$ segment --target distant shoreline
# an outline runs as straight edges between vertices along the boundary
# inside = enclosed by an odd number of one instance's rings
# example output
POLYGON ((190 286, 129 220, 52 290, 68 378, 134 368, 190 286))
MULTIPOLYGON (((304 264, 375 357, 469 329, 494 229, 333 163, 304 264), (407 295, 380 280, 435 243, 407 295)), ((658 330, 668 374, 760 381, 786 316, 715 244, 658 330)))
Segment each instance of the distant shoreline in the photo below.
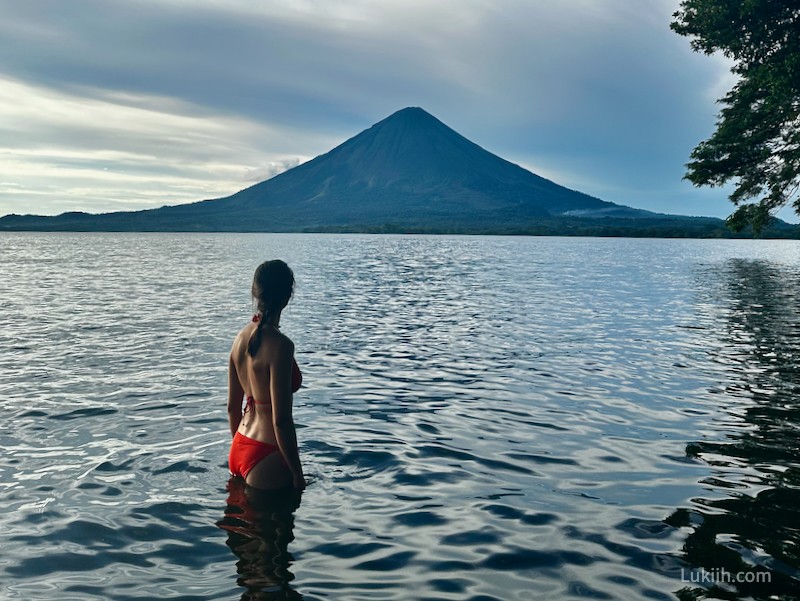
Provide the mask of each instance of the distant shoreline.
MULTIPOLYGON (((171 228, 98 227, 68 224, 3 224, 0 217, 0 232, 57 233, 180 233, 281 234, 366 234, 421 235, 566 237, 636 238, 675 239, 754 239, 751 231, 734 232, 726 227, 723 221, 710 218, 704 218, 718 223, 694 224, 694 218, 687 218, 687 222, 668 220, 668 223, 654 223, 644 228, 640 222, 635 226, 612 219, 607 221, 602 219, 570 220, 569 225, 552 223, 523 227, 424 227, 396 224, 349 226, 325 226, 313 228, 275 229, 214 229, 195 227, 171 228)), ((776 240, 800 240, 800 226, 782 223, 780 227, 771 226, 765 229, 757 239, 776 240)))

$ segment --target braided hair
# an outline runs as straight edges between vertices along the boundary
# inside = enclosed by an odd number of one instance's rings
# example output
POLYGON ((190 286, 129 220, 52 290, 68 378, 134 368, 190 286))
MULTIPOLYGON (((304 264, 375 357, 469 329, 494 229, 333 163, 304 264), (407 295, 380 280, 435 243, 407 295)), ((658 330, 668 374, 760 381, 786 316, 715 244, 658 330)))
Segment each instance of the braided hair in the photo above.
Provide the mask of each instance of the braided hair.
POLYGON ((294 276, 292 271, 283 260, 270 260, 259 265, 255 272, 252 287, 252 296, 256 303, 258 311, 261 315, 256 327, 248 342, 247 352, 252 358, 256 355, 261 343, 263 327, 270 317, 281 311, 288 303, 292 295, 294 286, 294 276))

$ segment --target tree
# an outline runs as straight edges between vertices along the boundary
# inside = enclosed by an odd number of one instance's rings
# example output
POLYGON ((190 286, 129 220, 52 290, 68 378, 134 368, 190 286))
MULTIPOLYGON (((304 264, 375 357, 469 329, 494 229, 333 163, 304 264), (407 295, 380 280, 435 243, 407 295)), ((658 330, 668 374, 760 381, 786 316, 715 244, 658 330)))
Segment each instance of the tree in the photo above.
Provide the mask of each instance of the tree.
MULTIPOLYGON (((722 106, 714 133, 693 150, 685 178, 697 186, 720 186, 732 180, 736 183, 730 199, 737 208, 728 219, 728 225, 738 232, 749 224, 757 234, 771 219, 772 214, 792 200, 800 186, 800 0, 683 0, 671 26, 672 31, 691 37, 691 49, 709 55, 719 51, 735 62, 732 70, 739 78, 737 83, 719 102, 722 106)), ((800 215, 800 198, 793 201, 794 210, 800 215)))

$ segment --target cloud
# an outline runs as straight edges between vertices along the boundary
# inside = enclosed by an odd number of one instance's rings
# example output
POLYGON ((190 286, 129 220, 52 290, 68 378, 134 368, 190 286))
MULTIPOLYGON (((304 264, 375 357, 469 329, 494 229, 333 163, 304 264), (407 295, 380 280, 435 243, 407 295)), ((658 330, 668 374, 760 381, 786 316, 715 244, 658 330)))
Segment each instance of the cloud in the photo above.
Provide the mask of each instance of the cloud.
POLYGON ((271 161, 263 165, 247 170, 245 177, 246 181, 260 182, 271 178, 301 164, 306 161, 298 156, 275 161, 271 161))
POLYGON ((717 107, 713 102, 726 82, 727 63, 691 53, 688 42, 667 28, 679 1, 572 0, 546 3, 515 0, 496 3, 473 0, 293 0, 253 2, 246 0, 72 0, 67 2, 0 0, 4 18, 0 24, 0 130, 4 173, 27 173, 0 190, 0 213, 8 211, 13 198, 35 198, 32 209, 48 213, 47 200, 73 195, 77 207, 150 206, 225 195, 291 164, 288 157, 312 158, 403 106, 422 106, 472 140, 507 159, 558 174, 557 182, 612 200, 651 209, 648 193, 689 194, 680 178, 691 148, 712 131, 717 107), (37 168, 44 177, 33 180, 37 168))
POLYGON ((300 132, 231 116, 206 114, 205 110, 171 98, 129 94, 120 95, 89 89, 82 95, 66 93, 0 78, 0 170, 4 175, 0 187, 0 212, 30 212, 57 213, 67 209, 95 211, 146 208, 229 195, 250 184, 265 161, 275 171, 297 159, 272 158, 263 140, 272 140, 280 147, 305 146, 324 146, 329 140, 314 142, 300 132), (53 206, 47 206, 47 199, 53 199, 53 206))

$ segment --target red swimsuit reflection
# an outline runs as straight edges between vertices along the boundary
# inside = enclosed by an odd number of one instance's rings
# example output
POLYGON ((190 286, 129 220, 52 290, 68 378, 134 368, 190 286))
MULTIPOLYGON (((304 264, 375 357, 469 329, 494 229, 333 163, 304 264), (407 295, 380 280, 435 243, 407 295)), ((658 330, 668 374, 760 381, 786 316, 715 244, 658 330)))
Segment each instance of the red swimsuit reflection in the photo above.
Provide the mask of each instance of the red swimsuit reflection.
POLYGON ((242 478, 232 477, 227 484, 228 495, 225 516, 217 525, 228 532, 226 543, 238 558, 237 565, 237 584, 245 589, 241 596, 242 601, 256 601, 301 600, 303 595, 291 588, 290 583, 294 578, 290 568, 293 558, 287 547, 293 540, 294 513, 300 503, 300 493, 290 489, 279 491, 261 491, 247 486, 242 478))

